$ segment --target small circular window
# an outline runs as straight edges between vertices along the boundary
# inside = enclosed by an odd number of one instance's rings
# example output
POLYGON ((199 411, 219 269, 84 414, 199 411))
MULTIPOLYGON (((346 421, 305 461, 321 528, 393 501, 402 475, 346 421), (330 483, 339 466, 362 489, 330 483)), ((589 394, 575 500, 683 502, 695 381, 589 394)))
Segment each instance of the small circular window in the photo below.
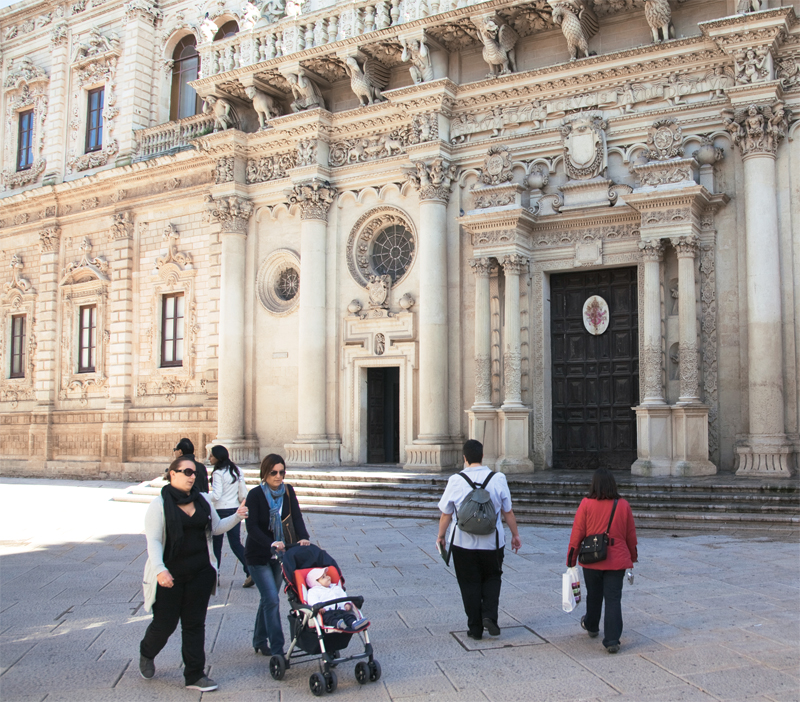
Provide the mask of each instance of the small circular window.
POLYGON ((393 207, 387 206, 373 209, 360 218, 351 231, 346 247, 348 267, 353 278, 361 287, 366 287, 372 276, 390 276, 393 287, 407 275, 414 263, 416 244, 416 236, 410 218, 401 211, 393 207))
POLYGON ((264 308, 270 313, 280 316, 286 315, 295 310, 299 302, 300 270, 300 262, 296 253, 287 249, 282 249, 272 253, 264 260, 259 268, 256 284, 258 298, 264 308))
POLYGON ((414 247, 414 243, 411 234, 404 226, 395 224, 387 227, 378 233, 374 240, 372 250, 372 265, 377 275, 383 275, 387 274, 391 276, 393 283, 402 277, 411 264, 414 247))

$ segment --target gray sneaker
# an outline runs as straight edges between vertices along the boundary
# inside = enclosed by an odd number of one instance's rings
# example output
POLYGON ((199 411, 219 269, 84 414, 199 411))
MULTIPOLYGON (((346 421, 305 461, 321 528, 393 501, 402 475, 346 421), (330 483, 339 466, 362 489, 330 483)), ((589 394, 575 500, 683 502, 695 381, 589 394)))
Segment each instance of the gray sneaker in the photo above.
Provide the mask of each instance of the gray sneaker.
POLYGON ((190 689, 197 690, 204 692, 211 691, 218 689, 218 685, 211 679, 206 676, 204 676, 192 684, 186 684, 186 689, 190 689))
POLYGON ((154 659, 147 658, 140 654, 140 661, 139 666, 142 677, 146 679, 150 679, 154 677, 155 672, 154 659))

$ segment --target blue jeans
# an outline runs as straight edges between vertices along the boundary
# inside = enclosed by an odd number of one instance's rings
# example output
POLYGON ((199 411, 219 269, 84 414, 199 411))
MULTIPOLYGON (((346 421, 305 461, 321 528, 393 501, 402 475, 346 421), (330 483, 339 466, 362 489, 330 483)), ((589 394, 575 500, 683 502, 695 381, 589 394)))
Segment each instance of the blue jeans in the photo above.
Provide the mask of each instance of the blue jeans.
POLYGON ((266 648, 268 640, 271 655, 282 655, 284 651, 284 637, 281 624, 279 606, 279 596, 282 580, 280 563, 276 560, 271 560, 269 565, 250 565, 249 570, 261 597, 255 621, 253 637, 253 648, 266 648))
MULTIPOLYGON (((245 560, 244 547, 242 546, 240 534, 240 523, 238 523, 226 533, 230 547, 235 556, 242 564, 245 575, 249 575, 249 570, 245 560)), ((221 557, 223 542, 225 534, 221 534, 212 536, 213 544, 213 549, 217 562, 217 567, 218 573, 221 569, 221 557)), ((237 508, 225 508, 216 510, 221 518, 225 518, 237 512, 237 508)))

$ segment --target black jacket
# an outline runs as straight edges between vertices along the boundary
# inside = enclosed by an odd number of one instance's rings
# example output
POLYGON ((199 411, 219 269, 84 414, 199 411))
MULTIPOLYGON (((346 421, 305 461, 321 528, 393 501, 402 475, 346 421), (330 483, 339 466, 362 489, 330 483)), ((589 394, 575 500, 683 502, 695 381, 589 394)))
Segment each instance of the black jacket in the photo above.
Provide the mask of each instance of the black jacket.
MULTIPOLYGON (((246 505, 249 515, 246 520, 247 536, 245 547, 245 558, 248 565, 267 565, 272 557, 271 545, 276 540, 270 528, 269 505, 263 490, 260 485, 250 490, 246 499, 246 505)), ((286 484, 286 493, 283 500, 281 516, 284 520, 291 512, 293 526, 298 540, 309 538, 295 492, 291 485, 286 484)))
POLYGON ((197 472, 195 484, 199 492, 209 493, 209 488, 208 475, 206 466, 202 463, 197 461, 194 454, 186 454, 181 458, 188 458, 194 461, 197 472))

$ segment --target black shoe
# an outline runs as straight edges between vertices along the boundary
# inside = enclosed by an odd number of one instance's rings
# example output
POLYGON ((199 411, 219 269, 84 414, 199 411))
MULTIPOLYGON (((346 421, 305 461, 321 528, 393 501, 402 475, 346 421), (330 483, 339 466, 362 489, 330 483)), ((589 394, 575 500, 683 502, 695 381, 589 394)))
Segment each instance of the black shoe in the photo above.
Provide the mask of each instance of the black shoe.
POLYGON ((482 637, 482 633, 476 634, 468 631, 467 634, 468 637, 474 640, 482 640, 483 636, 482 637))
POLYGON ((154 677, 155 672, 154 659, 147 658, 140 654, 140 662, 139 666, 142 677, 146 679, 150 679, 154 677))
POLYGON ((488 618, 483 618, 483 625, 488 632, 490 636, 500 636, 501 630, 495 621, 488 618))
POLYGON ((254 650, 257 655, 259 652, 264 656, 270 656, 272 655, 269 650, 269 649, 262 646, 256 646, 255 645, 254 650))
POLYGON ((585 630, 588 634, 590 638, 594 638, 598 636, 599 632, 600 631, 590 631, 586 628, 585 623, 585 616, 582 616, 580 622, 581 628, 585 630))
POLYGON ((211 679, 206 676, 204 676, 195 682, 190 684, 188 683, 185 685, 186 689, 192 689, 204 692, 211 691, 218 689, 218 685, 211 679))
POLYGON ((608 646, 607 649, 608 653, 612 654, 616 654, 620 649, 620 645, 618 644, 613 644, 615 645, 608 646))

